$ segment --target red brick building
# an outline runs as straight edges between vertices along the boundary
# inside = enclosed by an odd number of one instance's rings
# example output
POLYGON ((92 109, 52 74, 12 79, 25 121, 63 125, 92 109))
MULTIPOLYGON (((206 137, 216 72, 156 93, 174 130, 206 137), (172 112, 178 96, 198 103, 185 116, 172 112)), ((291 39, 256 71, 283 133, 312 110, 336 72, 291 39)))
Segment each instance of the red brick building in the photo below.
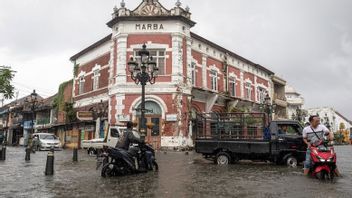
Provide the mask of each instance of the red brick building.
POLYGON ((147 115, 149 121, 155 125, 148 133, 147 140, 156 147, 169 147, 192 146, 192 135, 191 118, 192 112, 223 112, 240 110, 257 111, 259 103, 263 102, 266 92, 273 96, 273 84, 271 79, 274 73, 264 67, 238 55, 192 32, 191 28, 197 23, 191 20, 191 14, 188 8, 183 9, 178 2, 174 8, 169 10, 165 8, 156 0, 144 0, 135 10, 128 10, 122 2, 120 8, 114 8, 112 20, 107 23, 112 33, 70 58, 77 67, 76 75, 73 84, 73 97, 77 110, 89 110, 101 101, 105 102, 109 105, 108 124, 115 125, 130 120, 139 123, 139 113, 134 110, 139 108, 141 100, 141 86, 134 83, 128 71, 127 62, 145 43, 156 61, 159 68, 159 75, 155 84, 146 86, 146 108, 154 111, 147 115))

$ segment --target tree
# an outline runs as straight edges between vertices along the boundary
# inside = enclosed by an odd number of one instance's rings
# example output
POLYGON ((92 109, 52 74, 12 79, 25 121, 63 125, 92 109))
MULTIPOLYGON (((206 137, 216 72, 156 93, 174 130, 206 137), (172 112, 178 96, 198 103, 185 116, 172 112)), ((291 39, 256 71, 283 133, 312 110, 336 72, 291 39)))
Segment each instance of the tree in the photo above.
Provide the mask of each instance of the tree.
POLYGON ((342 121, 339 126, 339 127, 341 131, 345 129, 346 128, 344 123, 342 121))
POLYGON ((10 99, 14 97, 14 91, 15 87, 11 84, 12 80, 13 80, 15 71, 11 70, 11 68, 7 66, 0 66, 0 93, 2 93, 3 94, 5 99, 10 99))

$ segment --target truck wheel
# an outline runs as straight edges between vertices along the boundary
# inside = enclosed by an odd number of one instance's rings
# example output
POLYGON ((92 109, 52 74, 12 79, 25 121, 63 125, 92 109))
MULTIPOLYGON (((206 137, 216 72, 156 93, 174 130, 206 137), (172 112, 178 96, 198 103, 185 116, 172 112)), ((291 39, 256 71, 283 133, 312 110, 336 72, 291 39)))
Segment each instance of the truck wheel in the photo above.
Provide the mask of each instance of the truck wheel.
POLYGON ((291 155, 286 158, 286 163, 288 167, 296 168, 298 164, 298 161, 296 157, 291 155))
POLYGON ((229 164, 231 160, 230 155, 225 152, 219 152, 216 157, 216 163, 219 165, 227 165, 229 164))

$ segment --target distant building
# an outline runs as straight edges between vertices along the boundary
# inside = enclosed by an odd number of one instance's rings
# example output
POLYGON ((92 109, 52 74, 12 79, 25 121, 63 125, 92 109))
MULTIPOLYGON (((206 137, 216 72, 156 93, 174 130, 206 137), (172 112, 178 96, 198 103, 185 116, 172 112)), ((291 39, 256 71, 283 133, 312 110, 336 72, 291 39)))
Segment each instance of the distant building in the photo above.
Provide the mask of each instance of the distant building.
POLYGON ((272 75, 273 91, 273 97, 272 95, 273 101, 273 105, 274 103, 276 107, 274 113, 274 119, 286 119, 287 117, 287 101, 285 95, 285 91, 286 81, 283 79, 279 77, 274 75, 273 77, 272 75))
POLYGON ((306 118, 306 122, 308 122, 308 119, 310 115, 319 115, 321 119, 321 123, 331 128, 330 129, 330 130, 335 133, 339 130, 341 125, 344 125, 345 129, 352 131, 352 121, 348 119, 340 113, 337 111, 330 107, 319 107, 317 108, 311 108, 307 109, 308 113, 308 115, 306 118))
POLYGON ((304 110, 304 99, 301 95, 301 94, 296 91, 292 86, 286 85, 285 93, 287 101, 287 117, 290 119, 296 119, 298 114, 297 109, 304 110))
MULTIPOLYGON (((36 118, 34 116, 34 123, 32 123, 33 113, 30 106, 27 102, 31 95, 18 99, 0 108, 0 119, 2 119, 3 127, 3 131, 7 136, 7 142, 11 145, 17 145, 20 143, 20 139, 23 137, 27 140, 33 126, 35 127, 35 122, 36 118)), ((37 98, 38 101, 42 101, 44 99, 38 95, 37 98)), ((23 143, 26 144, 26 141, 23 143)))

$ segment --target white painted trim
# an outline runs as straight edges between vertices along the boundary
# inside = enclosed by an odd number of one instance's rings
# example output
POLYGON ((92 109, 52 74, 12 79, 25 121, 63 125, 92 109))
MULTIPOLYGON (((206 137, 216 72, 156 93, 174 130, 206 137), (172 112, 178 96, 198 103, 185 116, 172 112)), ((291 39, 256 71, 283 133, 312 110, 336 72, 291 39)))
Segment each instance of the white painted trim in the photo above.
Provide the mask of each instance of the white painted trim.
MULTIPOLYGON (((152 43, 151 41, 147 41, 149 42, 145 43, 147 47, 147 49, 164 49, 168 52, 172 52, 172 48, 167 44, 157 43, 152 43)), ((141 49, 144 43, 139 43, 141 44, 134 44, 129 46, 131 47, 127 48, 128 53, 129 52, 133 52, 136 49, 141 49)))
POLYGON ((95 64, 95 65, 92 69, 93 72, 97 70, 101 70, 101 65, 97 64, 95 64))
POLYGON ((235 78, 237 82, 237 79, 239 79, 237 75, 233 72, 230 72, 229 75, 230 78, 235 78))
POLYGON ((260 87, 265 89, 268 90, 268 87, 266 86, 262 83, 257 83, 256 88, 260 87))
MULTIPOLYGON (((85 77, 93 74, 94 70, 92 70, 88 72, 82 71, 75 77, 75 80, 77 80, 81 77, 83 76, 81 75, 85 76, 85 77)), ((109 68, 109 64, 106 65, 101 67, 100 66, 100 71, 105 69, 108 68, 109 68)))
POLYGON ((100 103, 101 100, 106 101, 110 100, 109 99, 109 97, 107 93, 103 93, 105 94, 101 94, 96 96, 85 98, 78 100, 74 101, 74 108, 78 108, 88 106, 96 103, 100 103))
POLYGON ((216 70, 219 75, 221 72, 219 68, 218 69, 214 63, 213 65, 211 65, 207 68, 210 68, 207 70, 216 70))
POLYGON ((98 89, 83 93, 83 94, 76 95, 74 98, 76 97, 80 97, 88 94, 102 90, 108 88, 108 86, 106 86, 98 89))
POLYGON ((79 79, 86 76, 86 72, 85 71, 81 71, 77 76, 76 79, 79 79))
POLYGON ((248 78, 246 79, 245 80, 246 83, 251 83, 252 86, 253 84, 253 82, 248 78))

